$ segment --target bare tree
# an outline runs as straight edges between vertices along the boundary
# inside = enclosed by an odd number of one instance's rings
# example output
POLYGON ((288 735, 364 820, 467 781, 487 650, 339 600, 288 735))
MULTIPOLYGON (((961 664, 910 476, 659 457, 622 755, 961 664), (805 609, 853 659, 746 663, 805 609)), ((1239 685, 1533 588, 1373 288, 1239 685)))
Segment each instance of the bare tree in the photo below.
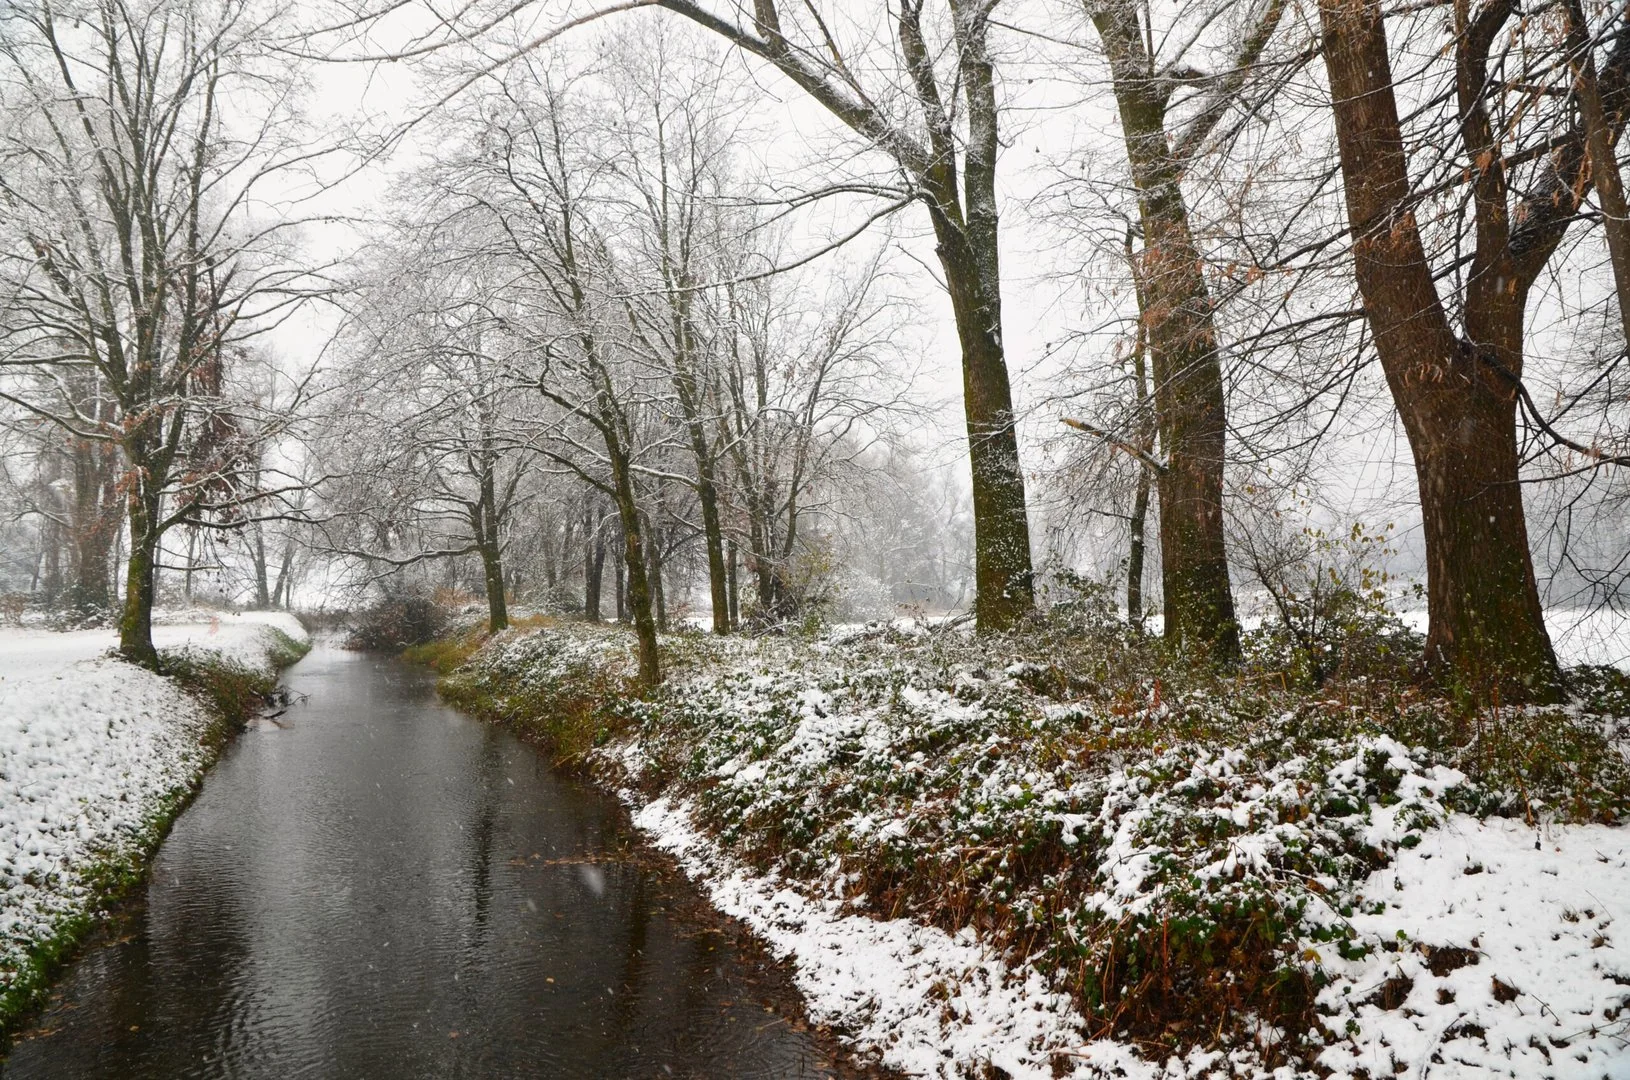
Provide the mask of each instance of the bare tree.
POLYGON ((1283 0, 1268 0, 1251 20, 1234 56, 1220 72, 1196 70, 1186 53, 1219 14, 1213 7, 1178 18, 1161 39, 1179 43, 1173 55, 1162 58, 1156 54, 1154 29, 1137 0, 1088 0, 1086 7, 1108 60, 1126 155, 1138 199, 1143 247, 1136 268, 1140 345, 1146 340, 1153 378, 1152 401, 1164 460, 1157 474, 1166 637, 1228 663, 1238 659, 1240 646, 1229 579, 1222 504, 1226 430, 1225 400, 1214 303, 1191 227, 1182 184, 1191 164, 1219 124, 1237 104, 1284 12, 1283 0))
POLYGON ((346 329, 350 356, 329 378, 339 413, 330 420, 328 438, 351 444, 344 483, 333 485, 329 513, 365 527, 341 529, 335 520, 326 529, 331 549, 376 565, 399 567, 431 559, 480 558, 490 633, 509 626, 504 556, 511 521, 525 494, 523 482, 534 458, 512 414, 518 396, 489 306, 493 282, 476 264, 461 258, 461 246, 436 228, 406 225, 389 241, 375 245, 372 276, 353 299, 357 312, 346 329), (371 534, 385 544, 358 544, 371 534))
POLYGON ((0 317, 0 364, 42 374, 33 390, 0 390, 13 403, 79 440, 118 448, 129 545, 119 647, 128 658, 157 665, 150 629, 159 545, 166 531, 185 522, 213 528, 237 528, 247 490, 251 442, 280 424, 235 394, 231 365, 251 362, 247 340, 299 300, 307 271, 285 262, 275 240, 292 222, 256 223, 249 200, 284 163, 310 157, 290 144, 299 129, 288 114, 294 85, 261 56, 259 42, 274 31, 260 6, 237 0, 167 0, 142 6, 107 0, 97 4, 12 8, 0 39, 0 63, 6 71, 0 195, 7 207, 0 250, 10 301, 0 317), (97 388, 90 396, 73 388, 88 381, 97 388))
MULTIPOLYGON (((1445 275, 1430 258, 1417 215, 1423 193, 1410 177, 1410 150, 1396 100, 1393 61, 1380 3, 1324 1, 1320 12, 1358 284, 1381 363, 1413 450, 1425 526, 1429 606, 1428 663, 1446 679, 1511 700, 1555 700, 1561 693, 1557 662, 1544 626, 1521 497, 1516 421, 1523 371, 1529 293, 1568 230, 1591 183, 1586 121, 1537 109, 1531 87, 1545 76, 1550 48, 1512 58, 1521 78, 1492 77, 1496 46, 1532 45, 1543 29, 1527 24, 1508 0, 1455 4, 1450 57, 1454 188, 1468 192, 1470 255, 1450 265, 1452 310, 1438 290, 1445 275), (1460 331, 1450 320, 1457 308, 1460 331)), ((1630 35, 1621 33, 1597 83, 1614 132, 1622 131, 1630 68, 1630 35)))
MULTIPOLYGON (((846 22, 815 4, 785 10, 772 0, 755 0, 747 24, 690 0, 627 0, 557 25, 544 33, 501 45, 497 60, 484 53, 481 73, 464 75, 456 85, 465 89, 577 26, 612 13, 655 5, 676 12, 743 51, 766 61, 857 136, 865 150, 880 152, 892 164, 893 178, 835 182, 808 197, 855 194, 884 201, 870 221, 917 202, 927 210, 959 337, 976 534, 977 615, 981 629, 1005 629, 1034 606, 1029 528, 1012 393, 1004 348, 998 233, 997 166, 1001 127, 996 64, 991 43, 993 0, 948 0, 946 10, 926 18, 923 2, 905 2, 879 26, 861 27, 841 38, 833 30, 846 22)), ((466 8, 402 51, 363 53, 380 60, 419 56, 472 40, 495 41, 500 27, 532 6, 522 4, 498 14, 466 8)), ((375 25, 401 5, 388 4, 347 14, 314 41, 355 34, 360 26, 375 25)))

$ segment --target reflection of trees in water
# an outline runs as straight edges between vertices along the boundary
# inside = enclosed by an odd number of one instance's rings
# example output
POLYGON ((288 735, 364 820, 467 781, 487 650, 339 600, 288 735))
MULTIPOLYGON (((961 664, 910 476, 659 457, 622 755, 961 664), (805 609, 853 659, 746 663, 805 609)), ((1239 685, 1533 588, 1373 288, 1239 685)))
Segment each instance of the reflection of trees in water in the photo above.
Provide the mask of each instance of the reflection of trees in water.
POLYGON ((501 795, 500 786, 504 784, 504 750, 495 728, 487 727, 480 752, 473 784, 479 793, 476 817, 472 831, 474 842, 470 850, 470 867, 473 880, 472 899, 473 903, 472 938, 468 944, 474 950, 481 950, 487 943, 492 895, 492 866, 496 811, 501 795))

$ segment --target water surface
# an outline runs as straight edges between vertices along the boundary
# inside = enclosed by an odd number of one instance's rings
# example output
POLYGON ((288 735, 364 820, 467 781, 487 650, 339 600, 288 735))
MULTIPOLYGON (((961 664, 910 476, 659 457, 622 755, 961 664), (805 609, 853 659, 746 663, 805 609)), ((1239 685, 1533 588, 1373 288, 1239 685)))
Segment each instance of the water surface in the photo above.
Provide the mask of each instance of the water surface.
POLYGON ((67 975, 53 1004, 0 1068, 3 1078, 342 1077, 765 1077, 838 1076, 813 1038, 765 1006, 786 993, 782 975, 714 926, 690 886, 631 850, 616 809, 605 796, 553 770, 539 754, 506 732, 468 719, 436 701, 430 673, 390 660, 320 648, 289 672, 288 686, 307 698, 274 723, 256 723, 231 746, 159 851, 148 886, 112 941, 91 949, 67 975))

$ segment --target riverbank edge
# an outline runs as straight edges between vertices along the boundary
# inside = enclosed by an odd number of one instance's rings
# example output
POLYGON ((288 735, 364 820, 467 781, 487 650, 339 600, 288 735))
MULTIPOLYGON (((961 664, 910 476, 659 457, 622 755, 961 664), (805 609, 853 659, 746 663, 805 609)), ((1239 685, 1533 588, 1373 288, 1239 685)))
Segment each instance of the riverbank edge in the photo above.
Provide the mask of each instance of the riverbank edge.
MULTIPOLYGON (((555 686, 553 691, 519 706, 514 700, 473 692, 451 678, 490 638, 483 629, 464 629, 428 643, 405 649, 398 658, 437 673, 436 693, 447 704, 481 722, 501 727, 550 760, 554 767, 610 798, 621 828, 637 839, 652 870, 688 884, 696 893, 691 918, 730 939, 739 952, 775 966, 781 981, 757 987, 784 1022, 803 1024, 829 1059, 842 1062, 842 1076, 860 1080, 903 1080, 908 1074, 889 1068, 831 1024, 812 1019, 807 998, 798 985, 795 957, 778 950, 752 922, 726 910, 689 852, 675 848, 638 819, 648 803, 626 785, 626 778, 590 752, 624 721, 613 715, 641 700, 636 683, 618 672, 616 665, 585 665, 571 686, 555 686)), ((532 620, 506 632, 511 635, 554 625, 553 621, 532 620)))
POLYGON ((84 909, 65 916, 53 926, 52 933, 36 942, 10 985, 0 995, 0 1056, 47 1002, 57 981, 109 915, 147 881, 153 858, 179 816, 197 796, 207 775, 236 736, 275 690, 282 672, 310 653, 312 641, 299 641, 275 627, 267 627, 266 672, 194 648, 162 652, 167 669, 162 675, 203 705, 211 720, 198 739, 203 754, 191 776, 153 801, 133 844, 120 856, 85 866, 80 877, 91 897, 84 909))
MULTIPOLYGON (((854 642, 870 639, 881 647, 883 655, 926 634, 920 627, 846 629, 822 639, 758 641, 731 638, 717 641, 691 634, 672 635, 663 641, 671 683, 654 694, 641 694, 632 679, 631 642, 616 630, 555 621, 549 625, 498 635, 472 651, 468 633, 455 651, 458 663, 437 665, 444 675, 439 688, 445 700, 481 718, 505 725, 531 741, 548 747, 558 760, 624 800, 654 844, 675 855, 720 908, 753 925, 778 954, 787 955, 787 942, 773 943, 787 912, 752 913, 755 900, 741 888, 783 882, 810 896, 837 896, 837 907, 821 902, 827 914, 816 913, 816 921, 840 922, 848 912, 861 911, 883 927, 907 924, 917 929, 936 930, 935 923, 912 915, 912 875, 933 886, 931 877, 905 867, 906 878, 884 883, 880 897, 877 880, 816 867, 790 868, 784 863, 788 849, 763 850, 764 824, 731 813, 730 800, 755 784, 763 788, 764 741, 753 750, 755 720, 742 725, 741 712, 770 706, 762 721, 783 731, 809 724, 830 729, 833 701, 817 687, 830 683, 833 670, 843 674, 839 698, 849 691, 849 673, 864 681, 877 673, 862 671, 864 656, 844 651, 854 642), (748 744, 733 740, 726 753, 728 768, 684 766, 684 758, 720 757, 704 744, 712 734, 748 735, 748 744), (709 728, 722 711, 736 713, 734 733, 727 724, 709 728), (683 746, 662 745, 677 733, 683 746), (758 663, 774 654, 780 666, 758 663), (763 870, 766 855, 773 870, 763 870)), ((1248 817, 1265 810, 1282 820, 1314 826, 1355 813, 1352 805, 1333 811, 1338 804, 1356 804, 1359 817, 1346 817, 1348 828, 1340 843, 1355 847, 1346 879, 1362 886, 1369 871, 1418 853, 1428 860, 1441 839, 1451 839, 1470 828, 1492 839, 1527 820, 1530 830, 1540 800, 1502 807, 1488 802, 1495 790, 1441 763, 1443 753, 1404 746, 1375 727, 1380 720, 1444 723, 1441 705, 1406 694, 1396 701, 1370 702, 1364 708, 1394 710, 1389 717, 1376 710, 1337 724, 1338 738, 1328 739, 1341 753, 1318 763, 1321 784, 1338 778, 1345 789, 1305 794, 1299 776, 1280 776, 1296 788, 1285 807, 1260 798, 1248 817)), ((1299 942, 1282 970, 1305 972, 1306 1009, 1313 1010, 1312 995, 1319 995, 1319 1025, 1338 1041, 1325 1054, 1339 1062, 1336 1069, 1321 1061, 1321 1070, 1363 1076, 1359 1055, 1384 1052, 1383 1023, 1397 1016, 1402 1001, 1345 995, 1388 977, 1382 969, 1424 967, 1418 982, 1423 993, 1435 987, 1442 956, 1458 953, 1450 942, 1380 927, 1380 921, 1331 895, 1328 932, 1315 926, 1316 939, 1299 942), (1364 1045, 1358 1044, 1353 1018, 1364 1017, 1364 1045), (1351 1051, 1343 1035, 1355 1036, 1351 1051)), ((1097 1022, 1084 1030, 1079 1019, 1060 1008, 1044 1043, 1054 1049, 1023 1065, 1022 1075, 1077 1075, 1077 1068, 1119 1070, 1124 1075, 1198 1076, 1242 1050, 1238 1044, 1181 1041, 1163 1052, 1126 1038, 1103 1038, 1112 1032, 1097 1022), (1142 1049, 1154 1049, 1153 1058, 1143 1056, 1142 1049)), ((1014 690, 1048 714, 1040 727, 1025 721, 1018 727, 1041 742, 1052 742, 1061 730, 1091 719, 1068 700, 1079 696, 1072 673, 1041 651, 1041 664, 1026 662, 958 670, 949 691, 930 689, 943 716, 966 710, 970 716, 992 706, 997 724, 1011 726, 1012 715, 996 715, 1013 704, 1014 690)), ((1560 763, 1577 766, 1581 747, 1610 748, 1614 764, 1579 782, 1577 807, 1545 811, 1547 821, 1624 821, 1627 805, 1623 726, 1616 735, 1596 733, 1594 709, 1575 706, 1568 711, 1506 712, 1513 736, 1551 736, 1566 732, 1584 739, 1560 763)), ((1253 745, 1239 740, 1220 757, 1198 742, 1191 746, 1151 745, 1136 733, 1130 746, 1135 757, 1147 753, 1151 770, 1176 770, 1167 775, 1126 773, 1133 782, 1153 781, 1158 797, 1166 797, 1196 778, 1241 795, 1242 787, 1229 773, 1242 764, 1241 774, 1251 772, 1253 745)), ((1079 852, 1108 839, 1117 848, 1123 839, 1118 833, 1095 842, 1089 834, 1068 835, 1087 824, 1082 815, 1039 806, 1027 783, 1013 809, 1032 811, 1023 828, 1014 828, 990 861, 1005 870, 1009 854, 1023 861, 1035 844, 1079 852)), ((1175 680, 1163 688, 1160 676, 1176 672, 1169 665, 1141 684, 1146 700, 1115 702, 1135 706, 1124 718, 1134 730, 1144 723, 1162 740, 1191 703, 1175 680)), ((1180 887, 1167 894, 1177 900, 1168 917, 1155 912, 1145 944, 1164 952, 1168 927, 1185 915, 1214 916, 1220 906, 1180 887)), ((1265 1023, 1254 1039, 1252 1059, 1235 1061, 1250 1075, 1276 1075, 1293 1065, 1275 1065, 1262 1060, 1288 1031, 1265 1023)), ((854 1037, 846 1040, 863 1055, 887 1050, 889 1033, 878 1039, 878 1025, 867 1019, 851 1028, 840 1020, 827 1022, 854 1037)), ((1337 701, 1303 695, 1309 714, 1300 721, 1339 722, 1337 701)), ((1337 877, 1323 882, 1309 879, 1294 898, 1297 904, 1318 903, 1337 877)), ((792 800, 829 797, 820 783, 801 782, 782 794, 792 800)), ((946 1002, 943 986, 935 1000, 919 1002, 927 1016, 962 1003, 959 986, 951 982, 956 1001, 946 1002)), ((985 930, 964 922, 948 946, 985 940, 985 930)), ((862 840, 884 850, 904 834, 891 834, 891 825, 862 840)), ((990 944, 998 956, 1009 951, 1017 939, 1022 951, 1014 955, 1036 958, 1014 935, 990 944)), ((1227 965, 1207 961, 1201 966, 1231 980, 1227 965)), ((1226 708, 1206 703, 1206 686, 1190 689, 1205 709, 1226 708)), ((893 708, 919 709, 923 701, 901 702, 897 684, 893 708)), ((1610 828, 1602 837, 1620 844, 1626 831, 1621 827, 1610 828)), ((981 726, 977 721, 959 734, 952 725, 943 729, 960 740, 981 726)), ((1183 869, 1191 877, 1217 869, 1199 863, 1183 869)), ((1023 1003, 1027 1011, 1047 994, 1042 986, 1023 1003)), ((938 1061, 928 1063, 923 1075, 948 1075, 938 1061)), ((1024 651, 1046 643, 1043 638, 1013 642, 1024 651)), ((1243 869, 1250 860, 1229 858, 1223 867, 1243 869)), ((1260 865, 1247 874, 1247 885, 1262 876, 1260 865)), ((1624 859, 1617 859, 1613 873, 1625 878, 1624 859)), ((1572 909, 1560 911, 1564 924, 1573 924, 1572 909)), ((1617 717, 1628 715, 1621 702, 1610 712, 1617 717)), ((1022 978, 1027 963, 1006 973, 1022 978)), ((1247 928, 1257 925, 1259 913, 1250 912, 1247 928)), ((1625 676, 1619 674, 1616 693, 1622 696, 1625 676)), ((1482 866, 1468 864, 1465 874, 1479 873, 1482 866)), ((1128 938, 1111 939, 1110 953, 1128 938)), ((1610 1039, 1619 1025, 1613 1024, 1602 1033, 1610 1039)), ((1497 767, 1485 780, 1501 778, 1497 767)), ((908 687, 906 696, 925 697, 908 687)), ((817 964, 832 958, 817 954, 817 964)), ((1506 1002, 1497 989, 1494 1001, 1506 1002)), ((864 852, 852 851, 863 864, 864 852)), ((964 1017, 978 1027, 976 1016, 964 1017)), ((984 885, 987 900, 993 889, 984 885)))

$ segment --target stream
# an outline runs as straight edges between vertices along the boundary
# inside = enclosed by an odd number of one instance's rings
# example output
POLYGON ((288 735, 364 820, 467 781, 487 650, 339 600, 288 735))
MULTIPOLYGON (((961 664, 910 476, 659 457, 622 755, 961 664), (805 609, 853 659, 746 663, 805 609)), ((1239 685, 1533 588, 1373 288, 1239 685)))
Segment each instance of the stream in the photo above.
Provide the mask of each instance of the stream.
POLYGON ((322 1077, 326 1078, 559 1077, 843 1077, 818 1039, 773 1006, 791 999, 784 973, 722 926, 689 883, 640 849, 611 798, 554 769, 543 756, 504 730, 468 718, 437 701, 432 673, 394 660, 319 647, 286 674, 286 685, 305 699, 274 722, 258 721, 236 738, 161 847, 144 890, 65 974, 49 1008, 20 1036, 0 1071, 5 1080, 36 1078, 322 1077))

